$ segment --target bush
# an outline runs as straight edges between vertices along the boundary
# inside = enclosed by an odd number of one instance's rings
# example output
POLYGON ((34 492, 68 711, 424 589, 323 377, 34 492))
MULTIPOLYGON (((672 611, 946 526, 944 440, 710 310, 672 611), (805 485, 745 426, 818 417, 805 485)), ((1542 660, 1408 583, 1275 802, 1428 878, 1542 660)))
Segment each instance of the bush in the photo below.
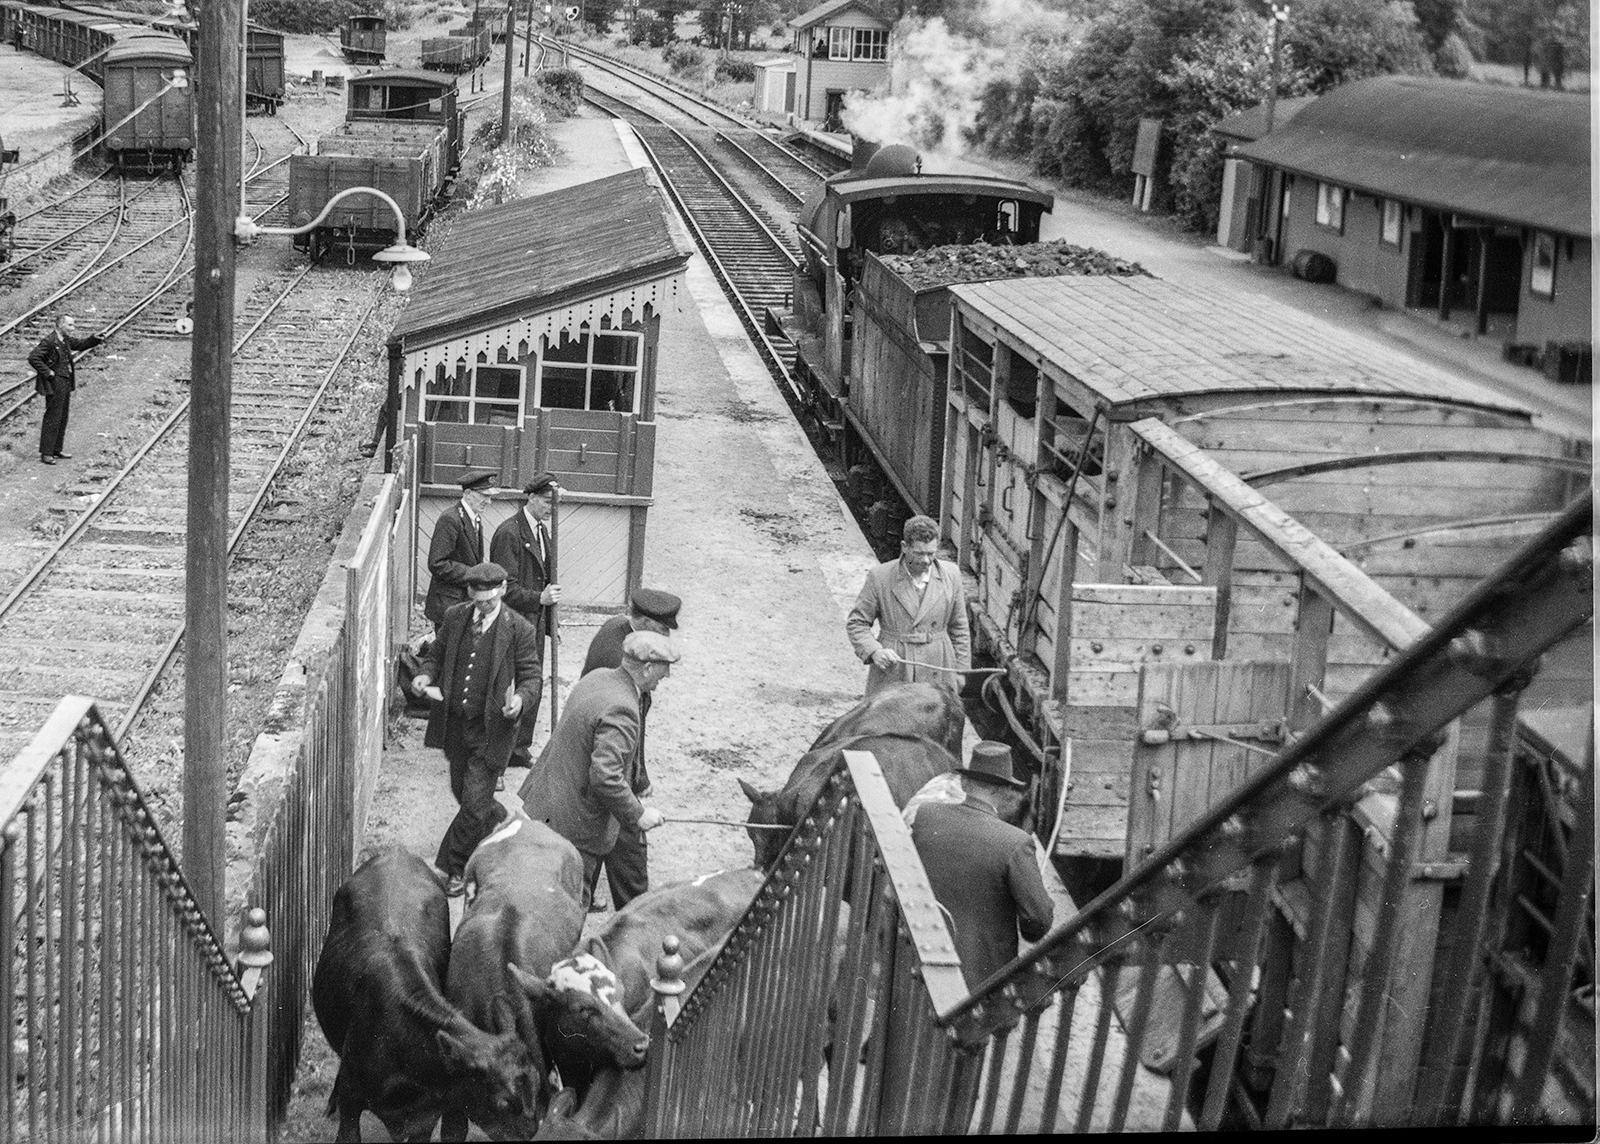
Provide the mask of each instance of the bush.
POLYGON ((540 74, 539 81, 542 102, 547 111, 562 118, 572 115, 583 101, 584 79, 577 70, 568 68, 546 70, 540 74))
POLYGON ((731 57, 720 57, 717 62, 713 76, 714 82, 741 83, 754 83, 756 76, 756 68, 752 61, 731 57))
POLYGON ((1462 36, 1452 32, 1444 41, 1434 56, 1434 67, 1439 74, 1450 78, 1463 79, 1470 78, 1472 66, 1475 61, 1469 46, 1462 36))
POLYGON ((705 53, 699 48, 689 44, 673 43, 667 45, 663 50, 663 57, 673 74, 681 77, 693 75, 703 72, 706 60, 705 53))
POLYGON ((254 22, 280 31, 297 34, 309 34, 337 30, 350 15, 364 14, 370 6, 362 0, 255 0, 250 6, 250 17, 254 22))

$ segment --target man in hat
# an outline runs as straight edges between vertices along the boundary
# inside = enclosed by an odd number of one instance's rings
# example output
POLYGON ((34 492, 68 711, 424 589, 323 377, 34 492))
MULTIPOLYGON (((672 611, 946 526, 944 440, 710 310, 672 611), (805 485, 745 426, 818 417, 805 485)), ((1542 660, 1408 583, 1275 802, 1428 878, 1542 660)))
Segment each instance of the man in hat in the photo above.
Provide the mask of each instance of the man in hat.
POLYGON ((998 742, 982 741, 975 745, 967 768, 957 768, 966 797, 957 803, 931 801, 919 807, 910 831, 936 899, 949 915, 953 939, 970 992, 1018 955, 1018 934, 1033 942, 1047 933, 1053 918, 1053 906, 1036 859, 1033 835, 1002 821, 996 807, 1002 792, 1026 791, 1026 785, 1013 777, 1010 747, 998 742))
MULTIPOLYGON (((535 627, 542 663, 545 649, 545 637, 552 634, 552 606, 560 601, 561 587, 553 581, 549 530, 557 484, 554 475, 541 471, 524 486, 525 505, 495 529, 490 548, 490 559, 507 569, 509 579, 505 603, 535 627)), ((523 714, 512 758, 512 766, 528 766, 531 761, 531 746, 541 697, 537 696, 523 714)))
POLYGON ((530 817, 547 823, 577 848, 584 863, 586 904, 591 901, 601 864, 612 849, 622 826, 649 831, 663 822, 661 812, 641 802, 628 783, 628 768, 639 738, 641 699, 666 678, 679 655, 664 635, 639 630, 624 637, 619 667, 598 669, 580 678, 570 693, 549 742, 519 792, 530 817))
POLYGON ((433 700, 425 741, 426 746, 442 748, 450 765, 451 789, 460 806, 440 845, 436 863, 447 878, 447 894, 461 894, 464 867, 472 851, 506 813, 495 797, 496 784, 507 765, 522 709, 536 700, 542 681, 535 631, 519 615, 504 606, 506 571, 494 563, 478 563, 463 575, 471 600, 447 609, 422 673, 413 678, 413 690, 433 700))
POLYGON ((924 681, 959 693, 963 671, 970 667, 970 630, 960 573, 954 563, 937 558, 939 535, 937 523, 925 516, 913 516, 903 527, 900 559, 873 567, 847 619, 847 633, 858 658, 870 667, 865 690, 869 696, 890 683, 924 681))
MULTIPOLYGON (((617 668, 622 662, 622 646, 629 633, 644 631, 666 636, 677 629, 681 600, 674 594, 641 586, 631 593, 629 611, 606 619, 591 641, 582 670, 584 676, 597 669, 617 668)), ((619 826, 617 841, 603 862, 613 909, 620 909, 648 888, 648 854, 644 832, 633 827, 619 826)), ((641 697, 639 738, 629 769, 629 786, 636 795, 643 799, 651 792, 645 757, 645 731, 653 694, 647 691, 641 697)))
POLYGON ((35 390, 46 399, 40 433, 40 462, 51 466, 58 460, 68 460, 71 456, 62 452, 69 415, 71 395, 76 388, 74 358, 75 352, 101 344, 105 339, 103 334, 82 338, 74 336, 75 319, 68 315, 59 315, 53 330, 42 339, 29 354, 27 361, 35 373, 35 390))
POLYGON ((465 577, 469 570, 487 559, 482 517, 491 500, 495 479, 495 473, 470 469, 460 477, 461 498, 459 503, 441 515, 435 524, 429 547, 428 562, 430 581, 424 608, 425 617, 438 629, 449 607, 467 600, 468 592, 465 577))

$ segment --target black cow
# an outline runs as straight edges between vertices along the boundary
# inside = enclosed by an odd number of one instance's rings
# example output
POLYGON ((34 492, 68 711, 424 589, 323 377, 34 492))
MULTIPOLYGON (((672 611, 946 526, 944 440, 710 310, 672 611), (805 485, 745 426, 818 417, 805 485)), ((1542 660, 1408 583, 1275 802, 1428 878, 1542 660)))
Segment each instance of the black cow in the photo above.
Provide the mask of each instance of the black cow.
POLYGON ((327 1041, 341 1057, 327 1113, 339 1115, 338 1141, 360 1141, 360 1113, 370 1108, 395 1140, 426 1141, 443 1115, 445 1139, 465 1139, 467 1124, 456 1111, 474 1098, 509 1115, 523 1113, 531 1097, 524 1083, 532 1064, 508 1006, 496 1006, 491 1016, 492 1033, 476 1028, 445 997, 441 986, 449 961, 449 910, 440 882, 427 863, 399 847, 382 851, 357 869, 335 895, 330 926, 312 981, 312 1004, 327 1041))
POLYGON ((518 1114, 508 1115, 474 1093, 463 1112, 491 1138, 501 1140, 527 1139, 536 1131, 547 1100, 548 1065, 528 995, 510 975, 509 962, 531 975, 543 977, 576 946, 584 922, 582 861, 575 847, 544 823, 534 821, 518 808, 476 847, 464 872, 469 902, 452 941, 445 995, 478 1027, 489 1027, 504 1006, 512 1013, 512 1025, 530 1052, 530 1069, 525 1082, 533 1097, 518 1114))
POLYGON ((926 683, 908 683, 887 686, 866 697, 827 726, 815 739, 810 749, 814 750, 828 743, 868 735, 890 734, 923 735, 937 742, 953 755, 960 757, 966 717, 958 697, 948 690, 926 683))

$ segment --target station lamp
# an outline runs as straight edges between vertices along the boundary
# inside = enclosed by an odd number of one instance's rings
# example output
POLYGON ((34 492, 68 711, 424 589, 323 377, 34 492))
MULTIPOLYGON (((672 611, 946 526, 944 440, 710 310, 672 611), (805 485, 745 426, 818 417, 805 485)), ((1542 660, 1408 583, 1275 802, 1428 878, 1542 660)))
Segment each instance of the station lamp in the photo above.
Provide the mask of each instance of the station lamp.
POLYGON ((364 194, 380 199, 393 211, 397 222, 397 242, 373 254, 373 261, 392 265, 390 282, 393 289, 401 293, 408 291, 414 282, 409 263, 428 261, 431 256, 406 242, 406 221, 398 203, 386 193, 375 188, 361 186, 344 189, 330 198, 316 218, 299 227, 262 226, 241 211, 235 221, 234 236, 239 243, 246 245, 262 234, 292 236, 311 232, 327 218, 336 204, 348 197, 364 194))

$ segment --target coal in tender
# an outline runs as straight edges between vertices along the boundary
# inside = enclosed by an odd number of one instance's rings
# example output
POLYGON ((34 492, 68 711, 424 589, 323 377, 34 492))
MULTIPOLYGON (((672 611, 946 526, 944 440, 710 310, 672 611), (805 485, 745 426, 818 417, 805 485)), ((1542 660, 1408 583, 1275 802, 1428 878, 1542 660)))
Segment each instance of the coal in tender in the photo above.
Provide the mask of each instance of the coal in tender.
POLYGON ((881 256, 886 264, 915 290, 948 284, 1006 278, 1085 275, 1151 276, 1139 263, 1122 259, 1093 248, 1087 248, 1058 240, 1011 246, 995 246, 984 243, 938 246, 908 254, 886 254, 881 256))

